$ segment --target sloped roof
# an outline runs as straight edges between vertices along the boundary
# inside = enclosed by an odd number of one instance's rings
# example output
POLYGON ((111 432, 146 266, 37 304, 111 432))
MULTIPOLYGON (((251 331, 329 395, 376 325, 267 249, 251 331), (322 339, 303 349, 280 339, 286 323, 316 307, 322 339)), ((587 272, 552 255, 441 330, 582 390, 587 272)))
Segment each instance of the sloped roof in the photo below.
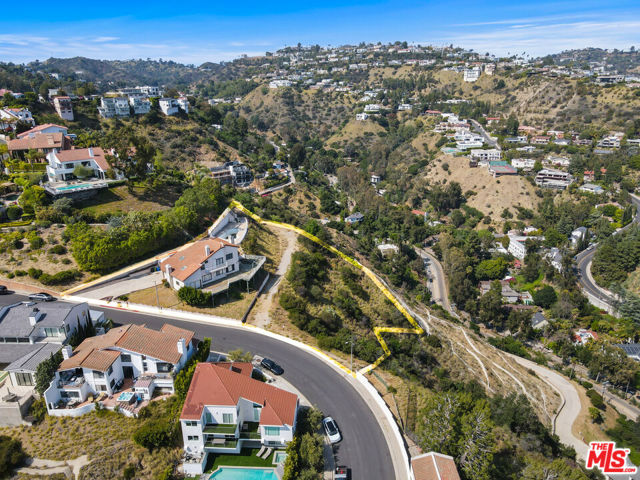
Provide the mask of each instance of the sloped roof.
POLYGON ((63 148, 64 142, 64 135, 60 132, 56 132, 52 133, 36 133, 33 137, 29 136, 7 141, 9 151, 16 151, 34 149, 42 149, 63 148))
POLYGON ((260 417, 260 425, 294 425, 298 401, 297 395, 267 384, 244 374, 237 372, 230 366, 224 364, 220 365, 209 363, 199 363, 196 367, 190 387, 182 410, 181 419, 189 420, 200 419, 205 405, 212 405, 237 406, 240 397, 263 406, 260 417))
POLYGON ((57 160, 63 163, 67 162, 82 161, 94 160, 101 170, 106 172, 110 167, 105 157, 105 154, 102 148, 98 147, 92 147, 89 148, 65 150, 55 154, 57 160))
POLYGON ((181 338, 185 338, 185 345, 189 344, 193 338, 194 332, 165 324, 159 332, 140 325, 126 325, 112 329, 105 334, 85 339, 74 351, 72 356, 61 363, 59 371, 80 367, 101 371, 105 371, 120 356, 120 351, 116 347, 174 364, 180 360, 181 356, 177 348, 177 343, 181 338))
POLYGON ((237 246, 220 238, 208 238, 193 243, 188 247, 173 254, 169 257, 160 262, 160 269, 164 272, 168 264, 172 269, 171 275, 179 280, 183 282, 199 269, 204 262, 218 251, 226 246, 238 247, 237 246), (209 246, 210 251, 207 256, 205 246, 209 246))
POLYGON ((61 344, 53 343, 38 343, 33 345, 36 348, 12 362, 11 364, 4 368, 5 371, 22 372, 35 372, 39 364, 43 361, 47 359, 52 355, 58 352, 61 348, 61 344))
POLYGON ((49 128, 55 127, 61 129, 62 129, 66 132, 68 130, 67 127, 61 126, 56 124, 46 123, 48 124, 39 125, 27 131, 17 134, 17 138, 21 139, 27 137, 32 134, 40 133, 49 128))
POLYGON ((411 462, 415 480, 461 480, 453 458, 449 456, 434 452, 431 452, 411 458, 411 462))

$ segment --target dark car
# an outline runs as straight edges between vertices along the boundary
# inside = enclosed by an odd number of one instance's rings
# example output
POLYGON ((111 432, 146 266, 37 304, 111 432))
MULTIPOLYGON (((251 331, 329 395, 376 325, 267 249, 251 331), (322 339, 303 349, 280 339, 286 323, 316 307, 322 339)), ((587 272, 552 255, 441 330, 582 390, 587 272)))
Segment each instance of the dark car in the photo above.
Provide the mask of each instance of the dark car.
POLYGON ((41 300, 47 302, 51 301, 55 301, 55 297, 54 297, 47 293, 43 292, 39 292, 39 293, 30 294, 28 298, 32 300, 41 300))
POLYGON ((2 285, 0 285, 0 295, 4 295, 9 293, 9 291, 6 286, 2 285))
POLYGON ((264 358, 261 362, 261 366, 265 368, 273 373, 277 375, 281 375, 284 371, 283 368, 276 363, 274 361, 267 358, 264 358))

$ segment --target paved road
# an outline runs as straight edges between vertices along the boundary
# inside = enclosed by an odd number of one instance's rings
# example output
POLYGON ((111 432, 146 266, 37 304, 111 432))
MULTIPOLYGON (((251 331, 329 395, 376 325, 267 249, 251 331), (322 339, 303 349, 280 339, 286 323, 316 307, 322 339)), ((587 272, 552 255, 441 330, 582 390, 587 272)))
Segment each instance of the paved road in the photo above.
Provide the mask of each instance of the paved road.
POLYGON ((469 121, 474 128, 474 130, 482 135, 486 143, 497 150, 502 150, 497 140, 491 137, 481 124, 471 118, 469 121))
POLYGON ((430 284, 432 295, 432 300, 441 305, 447 311, 451 312, 451 306, 449 300, 445 274, 442 266, 435 256, 426 249, 416 248, 416 252, 425 260, 429 260, 428 270, 431 275, 432 281, 430 284))
MULTIPOLYGON (((128 323, 145 324, 151 328, 158 329, 166 322, 195 331, 197 338, 212 337, 212 350, 227 351, 240 348, 251 353, 271 358, 284 367, 285 371, 283 377, 290 382, 310 401, 327 415, 331 415, 339 425, 344 440, 337 445, 337 463, 352 467, 353 479, 389 480, 395 477, 391 456, 383 433, 371 409, 343 375, 338 373, 319 359, 290 345, 248 330, 182 321, 155 316, 139 314, 126 311, 91 307, 105 312, 105 316, 117 323, 128 323)), ((0 297, 0 306, 25 300, 24 296, 13 294, 0 297)))
MULTIPOLYGON (((597 249, 597 244, 592 247, 579 253, 576 257, 576 262, 578 270, 578 276, 581 287, 587 292, 613 308, 616 302, 614 298, 609 291, 598 286, 593 279, 590 273, 591 265, 593 258, 597 249)), ((640 224, 640 198, 631 194, 631 199, 637 210, 633 222, 623 228, 625 229, 633 224, 640 224)))

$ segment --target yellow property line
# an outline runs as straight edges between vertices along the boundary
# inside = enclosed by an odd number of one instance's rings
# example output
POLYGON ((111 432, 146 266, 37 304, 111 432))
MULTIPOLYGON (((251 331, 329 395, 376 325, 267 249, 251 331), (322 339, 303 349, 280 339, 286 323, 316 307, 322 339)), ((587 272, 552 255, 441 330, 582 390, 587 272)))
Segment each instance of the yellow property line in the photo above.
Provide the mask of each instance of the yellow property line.
POLYGON ((365 374, 376 368, 387 358, 391 355, 389 348, 381 333, 396 333, 423 334, 424 331, 411 315, 388 289, 371 270, 353 258, 306 231, 296 226, 280 222, 262 219, 261 217, 249 210, 234 199, 229 206, 230 209, 236 208, 251 218, 258 223, 270 225, 291 230, 311 240, 340 257, 364 273, 404 316, 414 328, 378 327, 374 327, 374 333, 382 348, 384 353, 373 363, 360 370, 360 373, 365 374))

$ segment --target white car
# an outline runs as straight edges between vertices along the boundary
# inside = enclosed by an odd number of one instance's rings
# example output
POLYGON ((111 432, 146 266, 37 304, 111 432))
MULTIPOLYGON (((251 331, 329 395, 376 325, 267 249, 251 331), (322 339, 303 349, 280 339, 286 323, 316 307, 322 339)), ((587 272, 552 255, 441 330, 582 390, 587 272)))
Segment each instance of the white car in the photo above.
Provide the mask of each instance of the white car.
POLYGON ((329 439, 330 443, 334 444, 340 442, 342 439, 340 432, 336 423, 331 417, 327 417, 323 419, 323 426, 326 433, 329 439))

